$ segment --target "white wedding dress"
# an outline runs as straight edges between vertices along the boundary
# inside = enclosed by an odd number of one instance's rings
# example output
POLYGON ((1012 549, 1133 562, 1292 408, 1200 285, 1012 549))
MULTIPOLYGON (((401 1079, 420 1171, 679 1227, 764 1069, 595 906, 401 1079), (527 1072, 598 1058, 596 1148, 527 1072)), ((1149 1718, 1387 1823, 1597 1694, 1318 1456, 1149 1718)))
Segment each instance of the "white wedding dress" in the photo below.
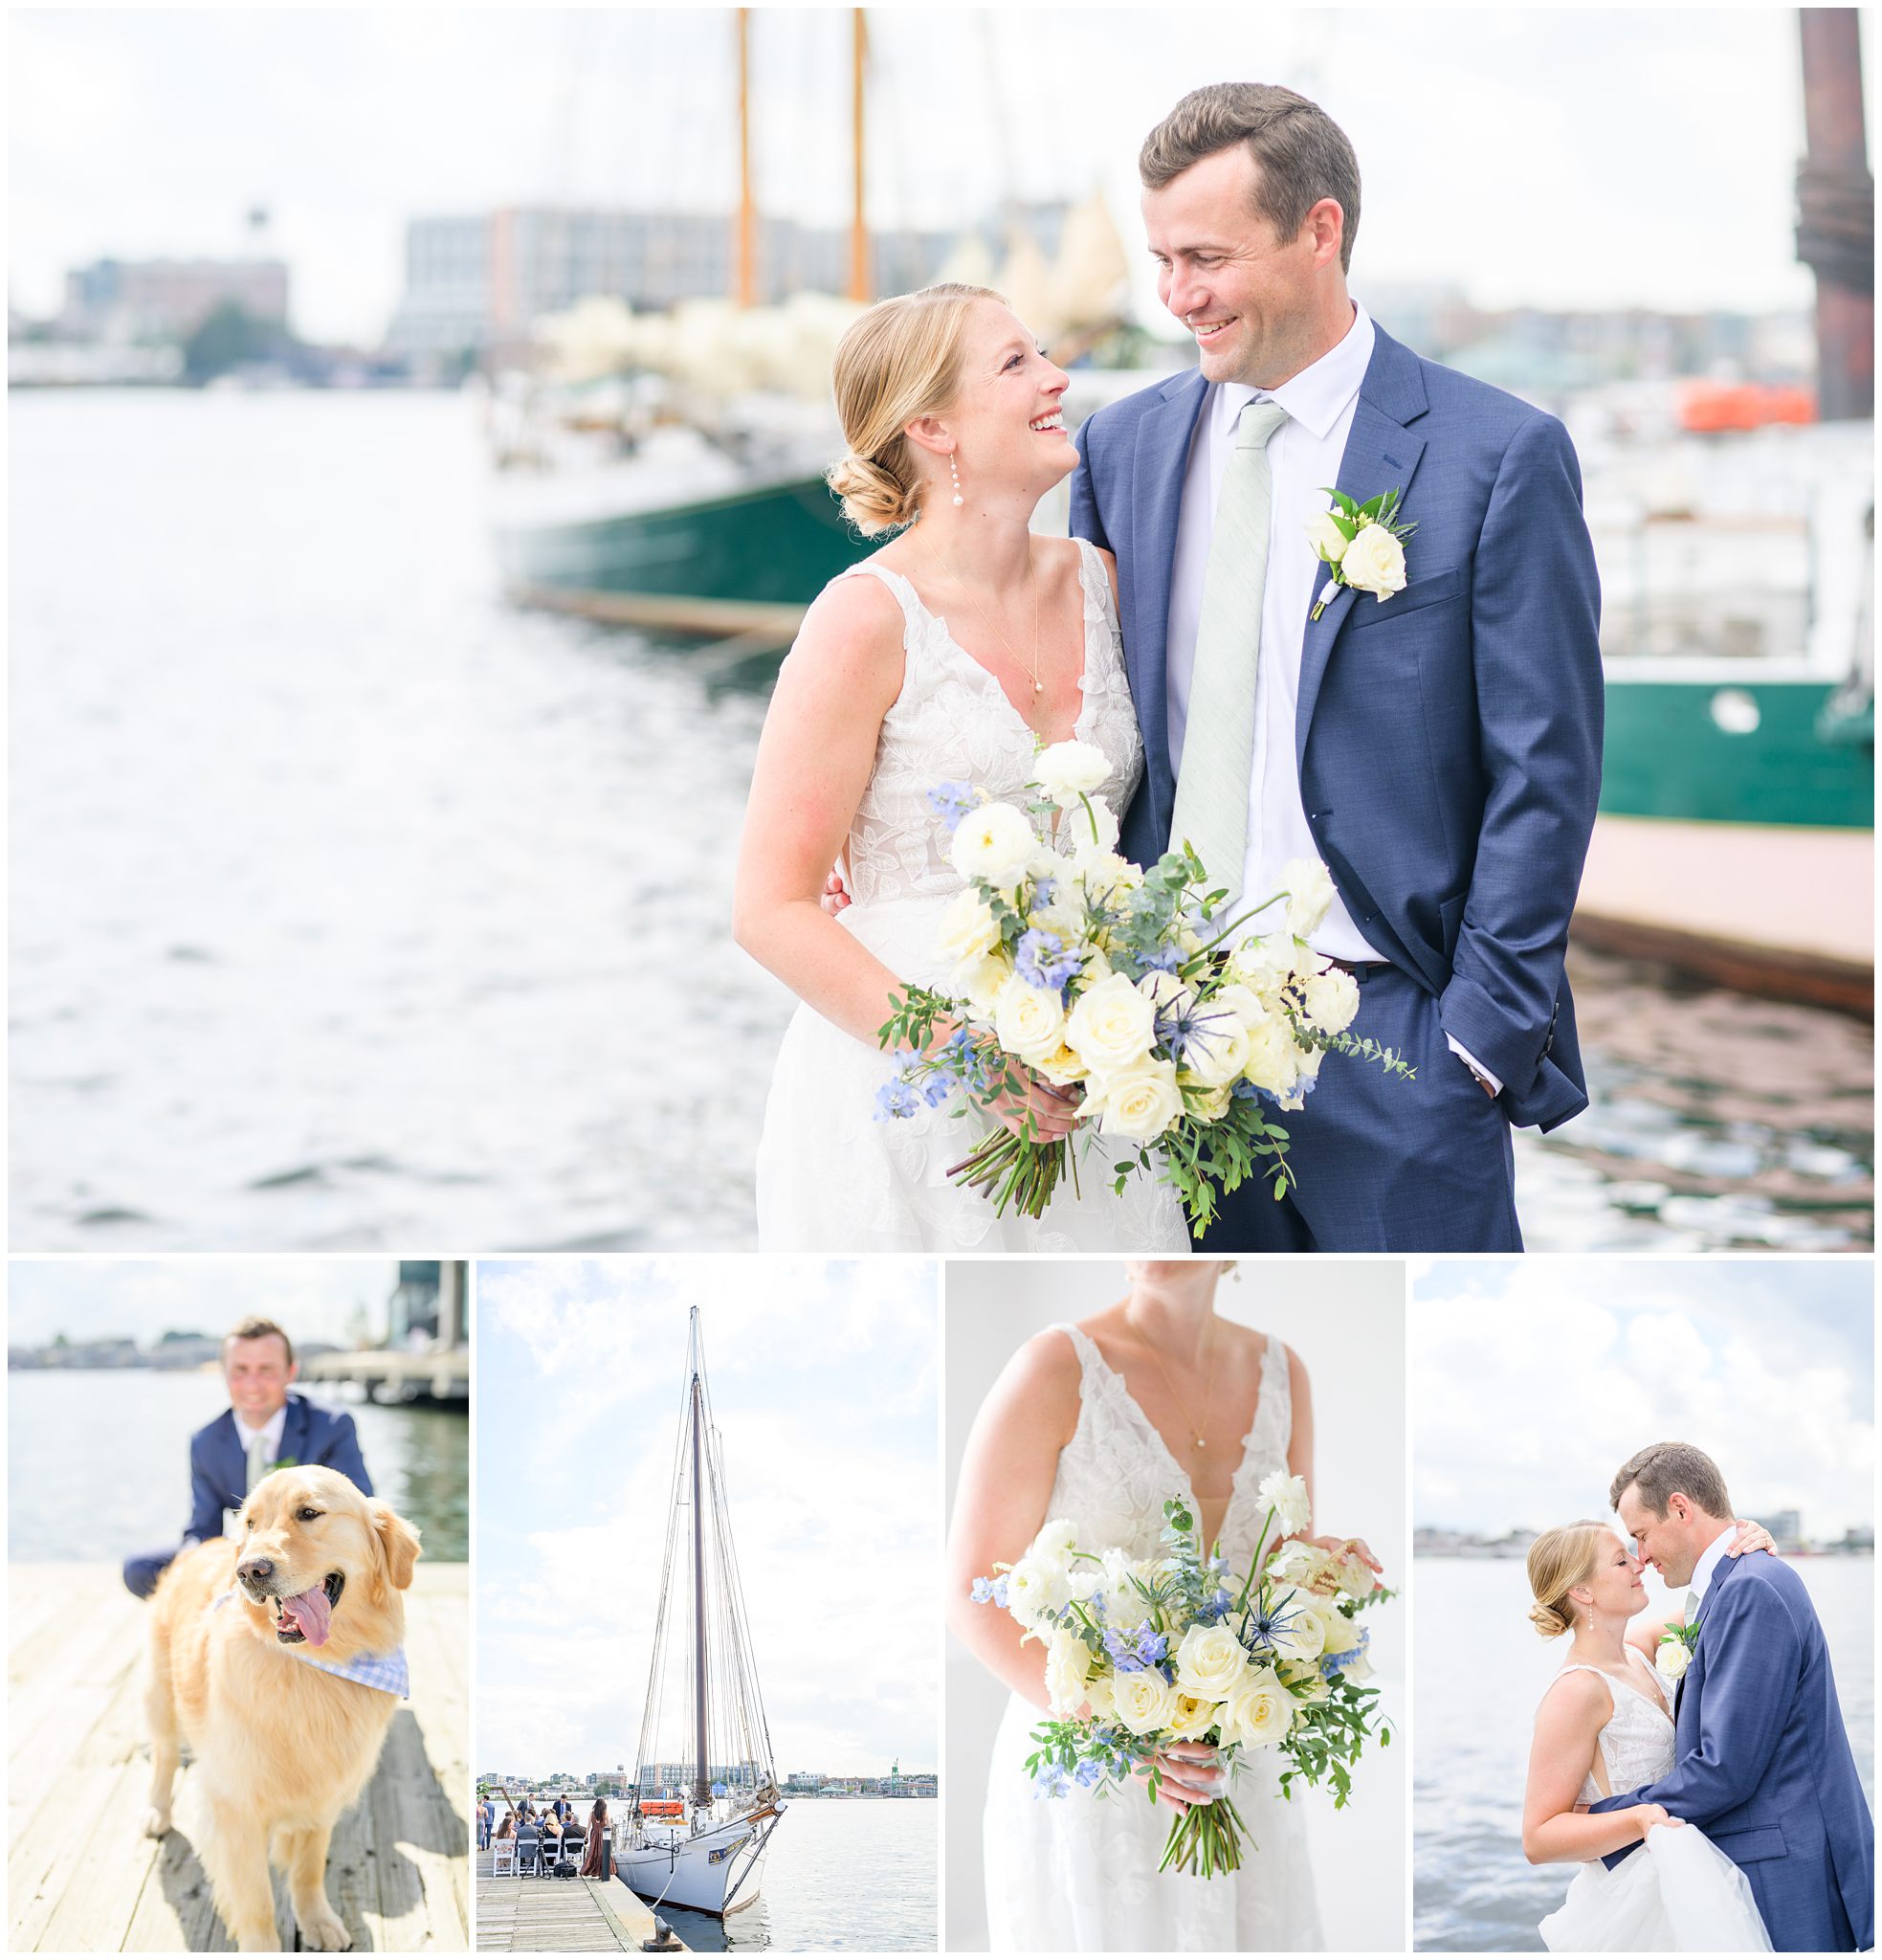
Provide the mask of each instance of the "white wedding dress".
MULTIPOLYGON (((1115 1149, 1078 1131, 1080 1192, 1064 1180, 1041 1219, 996 1215, 986 1197, 951 1183, 945 1173, 985 1136, 991 1121, 976 1108, 956 1119, 962 1098, 906 1118, 878 1120, 876 1093, 897 1072, 891 1057, 845 1033, 803 1004, 788 1026, 773 1076, 756 1166, 760 1243, 764 1252, 1185 1252, 1189 1244, 1180 1206, 1170 1188, 1138 1170, 1119 1196, 1110 1187, 1115 1149)), ((997 799, 1016 798, 1032 775, 1036 740, 992 676, 963 650, 901 575, 871 561, 840 576, 877 576, 896 595, 905 615, 903 685, 882 723, 874 769, 851 827, 845 854, 852 902, 838 920, 902 979, 944 987, 948 969, 933 953, 937 923, 963 883, 949 862, 950 833, 927 798, 943 782, 967 782, 997 799)), ((1083 702, 1074 732, 1112 763, 1101 791, 1120 815, 1141 778, 1142 751, 1108 576, 1094 546, 1078 541, 1084 616, 1083 702)))
MULTIPOLYGON (((1772 1948, 1746 1880, 1738 1867, 1696 1828, 1655 1826, 1639 1848, 1610 1870, 1598 1860, 1580 1865, 1561 1907, 1541 1922, 1539 1930, 1550 1951, 1769 1951, 1772 1948)), ((1608 1685, 1613 1712, 1599 1733, 1599 1748, 1611 1793, 1622 1794, 1666 1778, 1674 1765, 1674 1724, 1653 1694, 1654 1674, 1644 1657, 1627 1648, 1629 1670, 1649 1678, 1635 1686, 1587 1663, 1571 1663, 1561 1671, 1598 1674, 1608 1685)), ((1605 1794, 1590 1770, 1580 1801, 1592 1804, 1605 1794)))
MULTIPOLYGON (((1141 1786, 1099 1795, 1074 1786, 1063 1798, 1035 1798, 1024 1766, 1041 1710, 1014 1695, 995 1742, 985 1816, 985 1864, 990 1943, 994 1951, 1305 1951, 1324 1946, 1301 1802, 1281 1797, 1273 1756, 1258 1750, 1237 1760, 1230 1793, 1249 1830, 1242 1867, 1214 1879, 1157 1871, 1175 1812, 1151 1802, 1141 1786)), ((1166 1444, 1087 1335, 1064 1325, 1081 1364, 1081 1402, 1077 1428, 1061 1454, 1047 1516, 1075 1523, 1080 1545, 1096 1550, 1120 1544, 1141 1558, 1161 1552, 1164 1501, 1194 1494, 1166 1444)), ((1293 1423, 1286 1347, 1270 1335, 1256 1407, 1219 1536, 1223 1552, 1241 1570, 1252 1561, 1263 1518, 1255 1495, 1262 1479, 1285 1468, 1293 1423)))

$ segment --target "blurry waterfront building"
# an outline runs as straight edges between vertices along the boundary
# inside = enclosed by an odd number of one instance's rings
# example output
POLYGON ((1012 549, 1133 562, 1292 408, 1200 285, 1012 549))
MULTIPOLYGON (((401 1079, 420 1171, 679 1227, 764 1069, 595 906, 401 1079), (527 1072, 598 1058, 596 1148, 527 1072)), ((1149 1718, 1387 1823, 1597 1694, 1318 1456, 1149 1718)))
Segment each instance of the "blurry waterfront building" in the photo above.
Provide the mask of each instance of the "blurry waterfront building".
POLYGON ((1787 1509, 1758 1518, 1756 1522, 1763 1526, 1777 1543, 1781 1550, 1798 1549, 1803 1544, 1800 1511, 1793 1509, 1787 1509))
POLYGON ((398 1262, 398 1280, 388 1302, 388 1332, 387 1346, 393 1348, 421 1348, 428 1351, 450 1350, 468 1348, 467 1272, 464 1260, 402 1260, 398 1262))
POLYGON ((237 305, 254 322, 286 327, 291 285, 287 264, 274 259, 131 261, 107 257, 67 273, 65 303, 54 325, 60 337, 73 341, 120 345, 187 340, 221 305, 237 305))
MULTIPOLYGON (((405 289, 385 343, 389 352, 433 358, 526 345, 533 321, 596 296, 619 299, 637 311, 661 311, 690 300, 725 298, 733 285, 731 224, 723 214, 514 207, 479 215, 416 218, 408 223, 405 289)), ((848 279, 849 232, 807 227, 786 218, 760 216, 756 245, 759 300, 768 305, 802 291, 842 294, 848 279)), ((884 295, 933 282, 963 240, 957 232, 878 231, 872 239, 874 289, 884 295)), ((1050 257, 1057 249, 1069 207, 1056 203, 1029 206, 977 229, 992 251, 1010 221, 1050 257)))

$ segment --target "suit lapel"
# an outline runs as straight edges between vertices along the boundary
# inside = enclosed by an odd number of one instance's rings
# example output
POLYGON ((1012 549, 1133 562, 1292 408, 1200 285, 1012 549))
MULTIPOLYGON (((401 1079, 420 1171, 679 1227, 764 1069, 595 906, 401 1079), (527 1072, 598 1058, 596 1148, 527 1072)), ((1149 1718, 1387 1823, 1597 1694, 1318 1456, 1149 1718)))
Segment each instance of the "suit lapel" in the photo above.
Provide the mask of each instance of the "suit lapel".
POLYGON ((276 1460, 282 1461, 292 1459, 297 1464, 306 1462, 307 1404, 299 1397, 290 1396, 287 1403, 287 1414, 276 1460))
MULTIPOLYGON (((1710 1578, 1706 1592, 1699 1603, 1694 1625, 1702 1630, 1712 1605, 1732 1563, 1729 1559, 1721 1558, 1710 1578)), ((1704 1672, 1698 1643, 1696 1638, 1693 1658, 1686 1672, 1676 1685, 1674 1705, 1675 1725, 1688 1682, 1695 1672, 1704 1672)))
POLYGON ((246 1459, 232 1409, 217 1419, 211 1446, 224 1489, 223 1510, 240 1508, 246 1498, 246 1459))
MULTIPOLYGON (((1428 406, 1416 357, 1375 324, 1376 344, 1361 390, 1336 481, 1338 489, 1361 502, 1397 486, 1403 494, 1406 521, 1418 516, 1409 488, 1426 443, 1406 425, 1425 413, 1428 406)), ((1337 640, 1356 603, 1377 603, 1348 588, 1337 586, 1317 622, 1310 616, 1303 635, 1295 729, 1296 768, 1304 769, 1308 734, 1320 687, 1337 640)), ((1406 546, 1408 578, 1416 579, 1416 534, 1406 546)), ((1323 568, 1317 575, 1316 596, 1326 583, 1323 568)))
POLYGON ((1142 417, 1137 431, 1133 466, 1133 553, 1137 568, 1132 627, 1125 650, 1145 748, 1160 851, 1168 837, 1173 814, 1173 786, 1168 741, 1167 702, 1167 639, 1169 609, 1183 489, 1195 427, 1209 390, 1199 370, 1167 388, 1161 405, 1142 417))

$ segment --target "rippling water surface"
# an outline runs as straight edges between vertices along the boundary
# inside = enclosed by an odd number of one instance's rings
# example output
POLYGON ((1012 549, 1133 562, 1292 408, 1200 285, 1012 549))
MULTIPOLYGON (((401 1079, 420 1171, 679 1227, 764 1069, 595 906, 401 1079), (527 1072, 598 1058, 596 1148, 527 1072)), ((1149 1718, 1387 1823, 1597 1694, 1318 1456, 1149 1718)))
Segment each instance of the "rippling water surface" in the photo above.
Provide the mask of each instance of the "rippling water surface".
MULTIPOLYGON (((1414 1612, 1414 1946, 1423 1950, 1542 1951, 1536 1927, 1565 1897, 1573 1866, 1529 1866, 1520 1850, 1520 1818, 1534 1709, 1563 1659, 1560 1646, 1539 1641, 1525 1616, 1529 1597, 1520 1561, 1419 1558, 1409 1594, 1414 1612)), ((1871 1811, 1874 1804, 1873 1557, 1820 1557, 1794 1562, 1809 1589, 1829 1645, 1842 1708, 1871 1811)))
MULTIPOLYGON (((95 392, 12 398, 12 1239, 19 1250, 662 1247, 753 1243, 751 1164, 769 1069, 790 1003, 731 943, 726 928, 737 832, 764 703, 764 673, 710 676, 687 651, 506 608, 493 584, 474 414, 453 396, 95 392)), ((1598 1108, 1549 1140, 1519 1140, 1522 1216, 1537 1248, 1866 1247, 1872 1214, 1870 1031, 1835 1015, 1681 991, 1649 968, 1583 960, 1579 991, 1598 1108)))

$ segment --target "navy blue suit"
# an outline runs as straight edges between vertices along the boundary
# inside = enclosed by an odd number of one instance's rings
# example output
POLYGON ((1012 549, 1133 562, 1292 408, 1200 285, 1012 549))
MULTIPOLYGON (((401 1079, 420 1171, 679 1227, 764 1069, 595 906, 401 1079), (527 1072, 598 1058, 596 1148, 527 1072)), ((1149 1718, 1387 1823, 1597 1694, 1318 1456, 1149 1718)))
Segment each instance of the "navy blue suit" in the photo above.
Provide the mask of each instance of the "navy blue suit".
MULTIPOLYGON (((1518 1251, 1509 1125, 1556 1127, 1587 1105, 1563 953, 1599 793, 1603 714, 1598 584, 1575 455, 1561 423, 1503 392, 1423 359, 1377 329, 1337 481, 1360 501, 1398 486, 1404 493, 1408 585, 1384 603, 1341 586, 1302 636, 1295 756, 1305 813, 1343 904, 1385 964, 1367 972, 1354 1029, 1400 1051, 1418 1070, 1410 1083, 1356 1059, 1331 1057, 1303 1111, 1284 1115, 1299 1189, 1280 1204, 1260 1180, 1228 1198, 1208 1250, 1518 1251), (1447 1045, 1451 1035, 1505 1085, 1494 1104, 1447 1045)), ((1120 850, 1146 864, 1169 847, 1175 786, 1167 737, 1166 644, 1172 566, 1185 472, 1208 385, 1195 370, 1101 410, 1082 426, 1071 527, 1116 555, 1126 664, 1146 751, 1145 778, 1123 821, 1120 850)))
MULTIPOLYGON (((1745 1874, 1776 1950, 1846 1951, 1873 1946, 1873 1829, 1845 1728, 1825 1639, 1805 1583, 1782 1561, 1762 1552, 1721 1561, 1700 1605, 1698 1645, 1678 1690, 1674 1767, 1667 1779, 1595 1802, 1594 1813, 1650 1801, 1702 1830, 1745 1874)), ((1610 1867, 1636 1846, 1607 1858, 1610 1867)))
MULTIPOLYGON (((239 1509, 247 1495, 247 1463, 232 1411, 228 1411, 194 1434, 190 1441, 191 1507, 185 1542, 200 1541, 223 1535, 225 1510, 239 1509)), ((373 1488, 361 1455, 354 1421, 349 1413, 325 1409, 298 1394, 289 1393, 282 1437, 274 1461, 324 1465, 344 1474, 368 1497, 373 1488)), ((127 1588, 143 1598, 150 1595, 177 1548, 128 1557, 122 1570, 127 1588)))

